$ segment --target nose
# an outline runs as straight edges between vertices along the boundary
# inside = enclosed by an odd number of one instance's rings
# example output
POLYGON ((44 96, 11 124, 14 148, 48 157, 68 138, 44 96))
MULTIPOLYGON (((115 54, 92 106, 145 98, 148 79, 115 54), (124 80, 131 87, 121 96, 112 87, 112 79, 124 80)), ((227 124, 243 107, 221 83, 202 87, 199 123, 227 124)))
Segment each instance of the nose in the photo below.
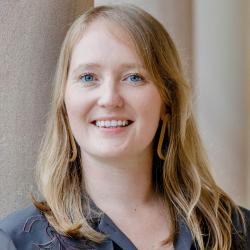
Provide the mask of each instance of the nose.
POLYGON ((114 109, 115 108, 120 108, 123 106, 124 102, 122 95, 121 97, 120 89, 115 82, 109 81, 110 82, 106 82, 101 86, 104 87, 100 89, 100 93, 98 101, 98 105, 102 107, 114 109))

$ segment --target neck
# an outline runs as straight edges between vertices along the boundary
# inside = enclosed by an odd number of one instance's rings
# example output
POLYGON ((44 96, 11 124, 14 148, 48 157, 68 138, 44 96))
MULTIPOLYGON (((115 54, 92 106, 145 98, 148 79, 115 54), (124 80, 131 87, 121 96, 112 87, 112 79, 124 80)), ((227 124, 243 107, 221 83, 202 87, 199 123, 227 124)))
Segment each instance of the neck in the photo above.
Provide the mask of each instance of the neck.
POLYGON ((155 196, 152 184, 152 156, 151 152, 146 152, 142 155, 134 157, 130 157, 115 159, 99 159, 90 155, 82 153, 82 162, 83 168, 85 189, 98 207, 105 212, 116 210, 122 211, 128 213, 134 211, 138 208, 151 203, 155 198, 155 196))

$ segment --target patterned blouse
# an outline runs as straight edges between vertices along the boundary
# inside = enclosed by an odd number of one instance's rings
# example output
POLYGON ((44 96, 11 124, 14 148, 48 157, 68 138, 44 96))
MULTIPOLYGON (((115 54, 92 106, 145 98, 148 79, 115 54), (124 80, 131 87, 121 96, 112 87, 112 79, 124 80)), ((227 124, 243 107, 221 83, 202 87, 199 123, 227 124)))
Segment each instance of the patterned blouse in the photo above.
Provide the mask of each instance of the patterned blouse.
MULTIPOLYGON (((40 249, 49 250, 111 250, 135 250, 137 249, 131 241, 127 237, 114 223, 104 212, 101 217, 95 222, 95 229, 109 236, 107 238, 102 244, 97 244, 83 239, 79 240, 64 236, 56 232, 52 226, 48 222, 44 215, 33 206, 27 208, 10 215, 1 221, 0 222, 0 250, 36 250, 40 249)), ((198 249, 193 239, 190 231, 184 222, 180 220, 178 223, 178 231, 176 239, 174 243, 174 250, 193 250, 198 249)), ((242 208, 243 211, 246 216, 248 233, 244 240, 240 240, 240 238, 233 233, 233 244, 232 249, 250 249, 250 211, 242 208)), ((237 229, 237 222, 233 219, 235 227, 237 229)))

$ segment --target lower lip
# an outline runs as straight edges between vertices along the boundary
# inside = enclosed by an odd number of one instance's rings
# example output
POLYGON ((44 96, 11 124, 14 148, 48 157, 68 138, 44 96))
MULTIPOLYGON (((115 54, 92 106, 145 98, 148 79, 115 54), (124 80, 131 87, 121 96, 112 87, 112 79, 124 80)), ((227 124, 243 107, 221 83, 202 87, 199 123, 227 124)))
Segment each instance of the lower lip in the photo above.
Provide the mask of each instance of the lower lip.
POLYGON ((95 125, 94 125, 100 132, 104 132, 110 134, 118 134, 124 132, 130 125, 123 127, 111 127, 107 128, 103 127, 99 127, 95 125))

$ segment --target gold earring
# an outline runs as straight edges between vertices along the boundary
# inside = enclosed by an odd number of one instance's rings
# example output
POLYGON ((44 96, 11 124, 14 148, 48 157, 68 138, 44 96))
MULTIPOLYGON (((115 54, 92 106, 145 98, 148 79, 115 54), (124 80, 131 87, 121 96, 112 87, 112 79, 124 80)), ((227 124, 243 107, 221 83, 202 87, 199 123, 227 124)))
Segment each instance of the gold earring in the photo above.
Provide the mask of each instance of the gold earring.
POLYGON ((74 162, 76 160, 77 154, 77 149, 74 137, 73 136, 69 122, 69 121, 66 109, 65 104, 63 106, 63 110, 65 121, 65 125, 69 139, 70 145, 71 151, 72 149, 72 154, 69 160, 69 162, 74 162))
POLYGON ((165 160, 166 157, 163 155, 162 150, 162 146, 166 130, 167 120, 168 122, 169 116, 170 115, 166 114, 163 119, 162 124, 159 140, 157 150, 158 155, 161 160, 165 160))
POLYGON ((69 137, 70 145, 72 147, 70 147, 72 151, 72 154, 69 160, 69 162, 74 162, 77 156, 77 149, 74 137, 73 137, 71 129, 69 123, 68 117, 66 114, 66 129, 69 137))
POLYGON ((74 138, 70 129, 69 127, 69 134, 70 142, 72 150, 72 155, 70 159, 69 160, 70 162, 74 162, 77 156, 77 149, 74 138))

